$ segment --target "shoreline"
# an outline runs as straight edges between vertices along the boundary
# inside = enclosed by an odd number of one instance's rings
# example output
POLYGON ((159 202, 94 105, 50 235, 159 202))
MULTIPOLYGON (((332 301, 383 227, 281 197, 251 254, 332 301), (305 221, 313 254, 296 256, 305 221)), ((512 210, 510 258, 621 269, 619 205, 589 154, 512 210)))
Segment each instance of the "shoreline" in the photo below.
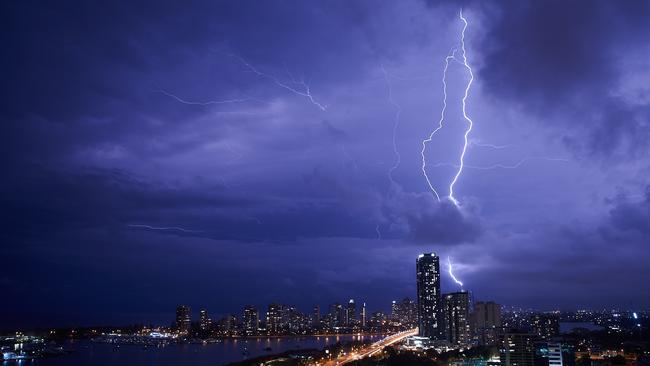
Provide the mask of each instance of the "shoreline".
POLYGON ((386 333, 351 333, 317 334, 295 335, 277 335, 269 336, 265 335, 253 336, 243 336, 221 337, 217 337, 218 339, 227 340, 232 339, 236 340, 253 339, 270 339, 293 338, 314 338, 327 337, 325 338, 334 337, 339 337, 343 336, 347 337, 351 336, 354 337, 383 336, 391 334, 390 331, 386 333))

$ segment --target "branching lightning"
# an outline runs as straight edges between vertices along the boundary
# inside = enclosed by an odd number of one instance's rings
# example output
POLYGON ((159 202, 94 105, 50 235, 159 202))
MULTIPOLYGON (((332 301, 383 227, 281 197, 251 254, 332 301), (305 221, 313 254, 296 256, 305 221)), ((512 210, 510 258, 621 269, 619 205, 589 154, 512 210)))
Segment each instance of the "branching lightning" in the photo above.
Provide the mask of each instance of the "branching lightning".
POLYGON ((253 98, 241 98, 237 99, 217 100, 212 100, 203 102, 193 101, 186 100, 174 94, 168 92, 164 90, 155 90, 154 92, 160 93, 174 99, 180 103, 190 105, 204 106, 217 105, 227 104, 240 103, 246 102, 254 100, 253 98))
POLYGON ((448 257, 448 270, 449 274, 451 277, 455 282, 457 284, 461 287, 461 290, 463 287, 463 283, 454 276, 453 271, 452 263, 449 256, 448 257))
POLYGON ((179 231, 187 233, 200 233, 204 231, 201 231, 185 229, 180 227, 156 227, 148 225, 138 224, 129 224, 126 226, 136 228, 143 228, 152 230, 173 231, 179 231))
POLYGON ((451 182, 448 189, 449 191, 448 197, 457 207, 459 204, 458 200, 454 197, 454 187, 463 171, 464 164, 464 160, 467 150, 469 138, 468 137, 473 127, 473 120, 468 116, 466 108, 467 101, 474 77, 472 69, 468 63, 467 58, 465 44, 465 33, 468 26, 468 22, 460 10, 459 17, 463 23, 460 42, 461 56, 456 58, 457 49, 453 49, 450 55, 445 58, 445 63, 442 80, 443 86, 443 106, 439 123, 437 128, 429 134, 428 138, 422 141, 422 148, 421 152, 422 160, 422 172, 431 190, 434 194, 436 198, 440 201, 440 195, 433 187, 426 170, 426 159, 425 155, 427 143, 431 142, 435 134, 443 127, 447 102, 447 71, 451 60, 459 62, 468 70, 470 77, 467 83, 462 100, 462 111, 464 119, 467 121, 468 126, 464 134, 464 144, 459 159, 458 169, 451 182))
POLYGON ((487 148, 491 148, 496 150, 505 149, 511 147, 511 145, 498 145, 486 143, 483 143, 476 141, 471 140, 469 144, 470 146, 474 146, 487 148))
POLYGON ((259 76, 270 80, 278 86, 283 88, 297 95, 307 98, 312 104, 316 106, 323 111, 326 111, 327 106, 317 102, 311 93, 310 85, 303 80, 298 80, 294 79, 292 75, 287 71, 292 83, 300 87, 303 90, 299 90, 283 82, 275 76, 270 74, 265 73, 260 71, 245 60, 241 57, 233 54, 228 55, 237 59, 247 68, 252 72, 259 76))
POLYGON ((453 61, 456 50, 454 49, 445 59, 445 65, 443 71, 443 76, 442 80, 443 88, 443 105, 438 125, 436 129, 432 131, 426 139, 422 141, 422 147, 421 151, 422 163, 421 169, 425 178, 430 189, 437 199, 440 202, 440 196, 433 186, 428 176, 426 169, 426 159, 425 155, 426 149, 426 144, 432 141, 433 137, 443 126, 444 119, 447 106, 447 85, 446 80, 447 72, 451 59, 453 61))
POLYGON ((396 140, 396 135, 400 122, 400 117, 402 110, 401 106, 394 100, 392 90, 392 85, 390 80, 390 76, 385 69, 383 65, 381 65, 381 69, 384 75, 384 78, 388 88, 388 99, 389 103, 393 106, 395 110, 395 114, 393 123, 392 134, 392 145, 395 159, 393 164, 389 170, 388 175, 389 179, 393 185, 397 183, 393 180, 393 172, 398 168, 401 163, 401 156, 398 150, 396 140))
POLYGON ((473 122, 467 114, 466 107, 466 103, 474 77, 473 72, 467 61, 465 45, 465 32, 468 26, 468 22, 463 16, 461 8, 459 15, 464 24, 461 34, 461 45, 463 64, 467 69, 470 75, 470 78, 465 89, 465 92, 462 101, 462 109, 463 117, 468 121, 468 127, 464 135, 464 143, 461 155, 459 160, 460 162, 460 166, 449 187, 449 198, 456 206, 459 203, 454 196, 454 186, 456 183, 462 172, 464 163, 464 159, 467 149, 468 141, 468 137, 473 127, 473 122))
MULTIPOLYGON (((518 168, 528 161, 536 160, 540 160, 556 162, 570 162, 570 160, 562 158, 533 157, 526 157, 514 164, 510 165, 499 163, 491 165, 486 166, 464 165, 464 168, 469 169, 483 170, 504 169, 514 169, 518 168)), ((438 163, 432 167, 450 166, 451 167, 457 168, 460 166, 457 164, 443 163, 438 163)))

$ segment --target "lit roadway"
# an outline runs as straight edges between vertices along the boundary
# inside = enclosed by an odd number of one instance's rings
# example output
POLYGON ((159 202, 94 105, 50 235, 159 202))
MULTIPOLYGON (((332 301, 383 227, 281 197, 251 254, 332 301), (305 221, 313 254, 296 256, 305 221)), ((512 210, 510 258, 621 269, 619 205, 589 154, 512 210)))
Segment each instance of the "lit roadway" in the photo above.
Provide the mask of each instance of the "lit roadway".
POLYGON ((331 366, 342 365, 363 358, 372 356, 383 349, 385 347, 401 341, 408 337, 417 335, 418 331, 418 327, 410 330, 400 332, 386 337, 358 351, 347 353, 324 363, 324 366, 331 366))

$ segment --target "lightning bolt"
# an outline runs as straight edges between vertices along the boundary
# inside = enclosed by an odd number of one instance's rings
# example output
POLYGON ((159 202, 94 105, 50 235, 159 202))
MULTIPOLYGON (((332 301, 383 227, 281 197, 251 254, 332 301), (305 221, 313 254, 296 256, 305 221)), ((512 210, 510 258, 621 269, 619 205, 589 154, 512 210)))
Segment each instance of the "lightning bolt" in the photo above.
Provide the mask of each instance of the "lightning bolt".
POLYGON ((470 141, 470 146, 474 146, 481 147, 496 149, 496 150, 505 149, 511 146, 512 145, 497 145, 493 144, 483 143, 476 141, 470 141))
POLYGON ((382 240, 382 237, 380 229, 380 225, 376 225, 375 229, 377 236, 377 240, 382 240))
POLYGON ((293 84, 300 86, 303 90, 299 90, 283 82, 275 76, 260 71, 249 63, 244 58, 230 53, 229 56, 236 58, 247 68, 252 72, 261 77, 269 80, 278 86, 287 90, 295 94, 306 98, 314 105, 323 111, 326 111, 327 106, 317 102, 311 93, 310 85, 303 80, 297 81, 291 74, 287 72, 293 84))
POLYGON ((252 98, 229 99, 225 100, 212 100, 203 102, 193 101, 189 101, 178 96, 174 94, 168 92, 164 90, 154 90, 154 92, 160 93, 174 99, 180 103, 190 105, 205 106, 226 104, 241 103, 250 101, 255 100, 252 98))
POLYGON ((430 189, 437 199, 440 202, 440 196, 433 186, 428 176, 426 169, 426 159, 425 155, 426 149, 426 144, 432 141, 433 137, 443 126, 444 119, 447 106, 447 85, 446 80, 447 72, 449 65, 450 61, 454 59, 454 55, 456 51, 455 48, 445 59, 445 65, 443 71, 443 76, 442 80, 443 88, 443 105, 438 125, 438 127, 431 132, 427 138, 422 141, 422 147, 421 151, 422 163, 421 169, 425 178, 430 189))
POLYGON ((461 45, 463 64, 467 69, 470 75, 470 78, 465 89, 465 92, 462 101, 462 109, 463 117, 468 121, 468 127, 464 135, 464 144, 460 158, 460 166, 449 187, 449 199, 457 206, 459 203, 454 196, 454 186, 456 183, 462 172, 464 163, 464 158, 467 150, 468 142, 468 137, 473 127, 473 121, 467 114, 466 107, 466 103, 474 77, 472 69, 467 62, 465 43, 465 32, 468 26, 468 22, 463 16, 461 8, 459 15, 464 24, 461 34, 461 45))
POLYGON ((393 164, 389 170, 388 175, 389 179, 394 186, 396 183, 393 178, 393 172, 398 168, 401 163, 401 156, 398 150, 396 140, 396 133, 400 123, 401 107, 393 98, 392 87, 389 74, 385 69, 383 65, 380 65, 382 71, 384 75, 384 78, 388 88, 388 99, 389 103, 393 106, 395 110, 395 114, 393 123, 392 134, 392 144, 395 160, 393 164))
POLYGON ((455 282, 457 284, 461 287, 461 291, 463 287, 463 283, 454 276, 453 271, 452 263, 449 256, 448 257, 448 270, 449 274, 451 277, 455 282))
POLYGON ((443 86, 443 106, 439 123, 437 128, 429 134, 428 138, 422 141, 422 148, 421 153, 422 161, 422 165, 421 169, 429 187, 440 202, 440 195, 433 187, 426 171, 426 159, 425 155, 427 143, 431 142, 435 134, 443 127, 447 102, 447 87, 446 78, 449 65, 452 60, 459 62, 467 69, 470 75, 462 100, 462 109, 463 117, 467 122, 468 126, 464 134, 464 144, 459 159, 458 169, 451 182, 448 189, 449 191, 448 197, 457 207, 459 204, 458 200, 454 197, 454 187, 463 171, 465 157, 469 141, 468 137, 473 127, 473 120, 468 116, 466 108, 467 101, 474 77, 472 69, 468 63, 467 58, 465 44, 465 33, 468 26, 468 22, 460 9, 459 17, 463 23, 460 42, 461 48, 461 53, 460 60, 456 55, 457 50, 453 49, 450 55, 445 58, 445 63, 442 80, 443 86))
MULTIPOLYGON (((562 158, 533 157, 528 157, 522 159, 515 164, 509 165, 499 163, 487 166, 478 166, 465 164, 463 168, 481 170, 506 169, 514 169, 518 168, 528 161, 536 160, 540 160, 558 162, 570 162, 570 160, 562 158)), ((452 167, 457 168, 460 166, 456 164, 443 163, 439 163, 433 166, 436 167, 448 166, 452 167)))
POLYGON ((187 233, 200 233, 204 231, 191 230, 178 227, 156 227, 147 225, 139 224, 129 224, 126 226, 134 228, 144 228, 152 230, 158 230, 167 231, 171 230, 175 231, 179 231, 187 233))

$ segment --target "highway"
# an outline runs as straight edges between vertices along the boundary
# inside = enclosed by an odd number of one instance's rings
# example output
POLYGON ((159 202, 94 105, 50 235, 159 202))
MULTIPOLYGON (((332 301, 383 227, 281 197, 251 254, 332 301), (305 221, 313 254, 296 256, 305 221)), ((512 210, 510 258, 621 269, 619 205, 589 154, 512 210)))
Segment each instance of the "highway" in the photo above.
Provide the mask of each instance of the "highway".
POLYGON ((372 356, 383 349, 385 347, 399 342, 410 336, 417 335, 419 329, 416 328, 390 335, 372 344, 365 348, 358 351, 345 354, 324 363, 324 366, 339 366, 363 358, 372 356))

